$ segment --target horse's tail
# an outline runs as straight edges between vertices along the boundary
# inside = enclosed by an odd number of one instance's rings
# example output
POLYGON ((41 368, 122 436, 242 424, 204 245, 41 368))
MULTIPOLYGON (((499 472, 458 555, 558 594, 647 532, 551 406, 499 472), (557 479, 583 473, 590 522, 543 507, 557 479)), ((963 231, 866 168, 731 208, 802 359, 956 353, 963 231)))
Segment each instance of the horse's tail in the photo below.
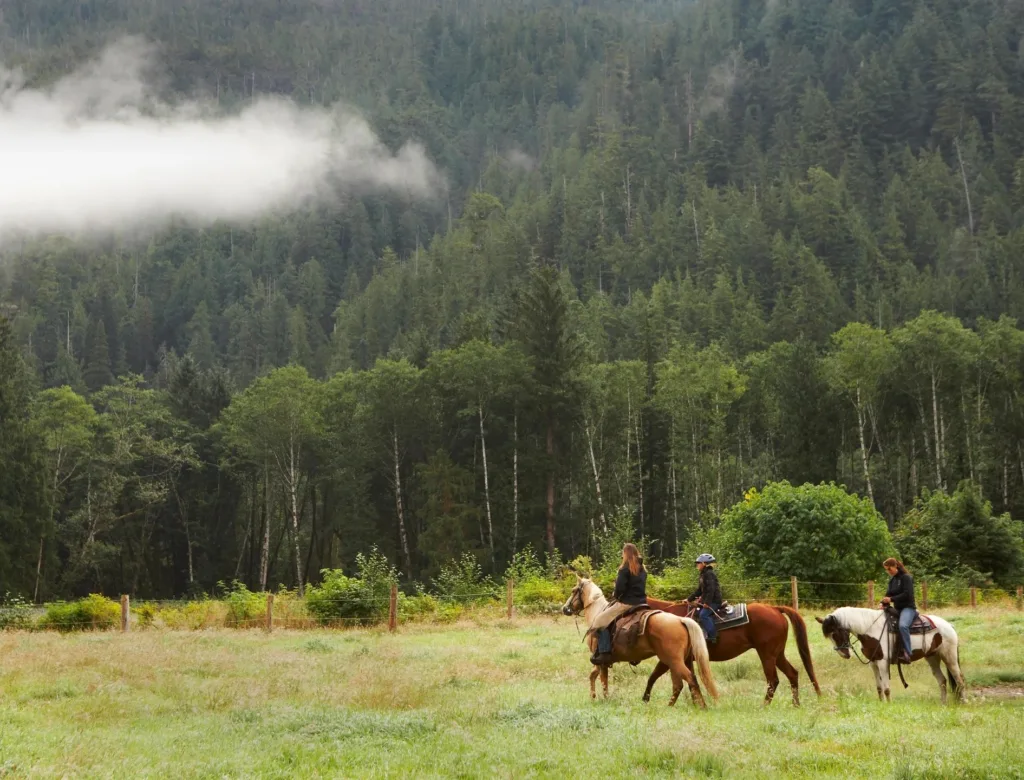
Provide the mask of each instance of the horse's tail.
POLYGON ((822 694, 814 671, 807 630, 805 622, 799 612, 791 607, 778 604, 775 609, 784 615, 788 617, 793 627, 800 658, 818 696, 822 694))
POLYGON ((689 618, 679 617, 688 633, 691 652, 696 663, 697 670, 701 681, 712 697, 717 701, 719 697, 718 689, 712 674, 708 649, 703 630, 695 621, 689 618))
MULTIPOLYGON (((947 675, 951 692, 955 695, 959 695, 959 686, 956 677, 952 672, 947 663, 946 667, 947 675)), ((958 641, 956 650, 957 658, 957 667, 960 674, 962 675, 962 669, 960 666, 959 643, 958 641)))

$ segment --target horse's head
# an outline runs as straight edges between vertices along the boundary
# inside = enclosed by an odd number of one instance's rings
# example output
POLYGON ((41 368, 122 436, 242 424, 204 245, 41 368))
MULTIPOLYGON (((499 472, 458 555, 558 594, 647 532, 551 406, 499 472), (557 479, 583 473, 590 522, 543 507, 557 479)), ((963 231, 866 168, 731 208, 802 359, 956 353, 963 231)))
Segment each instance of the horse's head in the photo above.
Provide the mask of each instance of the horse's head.
POLYGON ((832 641, 834 650, 840 654, 843 658, 848 659, 851 657, 850 650, 851 646, 850 639, 850 630, 842 625, 834 613, 828 615, 824 620, 816 616, 816 620, 821 624, 823 635, 832 641))
POLYGON ((562 613, 567 616, 579 615, 585 609, 586 603, 584 592, 587 583, 590 581, 577 575, 577 582, 562 608, 562 613))

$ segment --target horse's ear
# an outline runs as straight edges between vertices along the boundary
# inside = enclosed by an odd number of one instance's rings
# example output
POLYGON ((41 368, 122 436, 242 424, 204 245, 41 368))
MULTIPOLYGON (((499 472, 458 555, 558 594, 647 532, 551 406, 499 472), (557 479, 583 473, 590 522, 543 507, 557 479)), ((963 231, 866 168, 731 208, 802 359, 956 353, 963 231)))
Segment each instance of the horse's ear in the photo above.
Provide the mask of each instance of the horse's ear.
POLYGON ((821 618, 817 616, 815 616, 816 621, 820 624, 823 624, 824 622, 825 621, 821 618))
POLYGON ((582 578, 579 573, 580 572, 574 571, 574 572, 576 576, 577 580, 578 583, 582 582, 582 578))

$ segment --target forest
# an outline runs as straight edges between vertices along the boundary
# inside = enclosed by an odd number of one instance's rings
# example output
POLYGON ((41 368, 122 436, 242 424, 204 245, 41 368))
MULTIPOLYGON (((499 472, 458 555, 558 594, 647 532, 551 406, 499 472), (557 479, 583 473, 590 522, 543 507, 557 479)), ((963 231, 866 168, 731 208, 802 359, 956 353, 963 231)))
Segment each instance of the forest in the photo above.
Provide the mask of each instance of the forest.
MULTIPOLYGON (((10 0, 0 13, 0 55, 35 85, 53 83, 118 35, 135 34, 160 42, 168 98, 204 95, 228 112, 267 92, 307 105, 356 105, 390 146, 417 139, 448 179, 444 196, 423 202, 388 194, 340 198, 244 224, 170 225, 150 237, 112 236, 82 242, 55 235, 0 246, 0 591, 40 600, 119 591, 154 598, 204 593, 234 579, 254 589, 303 586, 376 546, 410 581, 429 582, 449 562, 471 552, 486 572, 501 573, 517 551, 531 549, 553 561, 597 552, 615 517, 628 516, 653 559, 669 560, 751 490, 775 481, 841 484, 871 501, 897 538, 935 495, 971 489, 1020 541, 1024 501, 1024 117, 1024 6, 999 0, 653 0, 628 3, 605 0, 224 0, 10 0)), ((999 581, 1018 571, 981 571, 999 581)))

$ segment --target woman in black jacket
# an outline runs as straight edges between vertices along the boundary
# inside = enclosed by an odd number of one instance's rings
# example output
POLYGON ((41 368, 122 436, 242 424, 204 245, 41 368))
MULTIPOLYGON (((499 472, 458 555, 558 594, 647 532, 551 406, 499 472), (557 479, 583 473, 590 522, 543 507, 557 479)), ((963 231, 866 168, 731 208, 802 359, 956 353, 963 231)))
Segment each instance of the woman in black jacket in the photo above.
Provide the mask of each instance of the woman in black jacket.
POLYGON ((698 556, 696 562, 699 572, 699 581, 697 589, 689 596, 688 601, 699 599, 701 608, 697 614, 697 619, 703 628, 709 643, 713 644, 717 642, 717 630, 714 623, 713 615, 720 610, 724 599, 719 582, 713 568, 716 559, 711 555, 707 553, 698 556))
POLYGON ((882 600, 883 605, 892 605, 899 615, 899 632, 903 643, 903 647, 900 658, 901 663, 908 664, 912 661, 910 655, 911 649, 910 628, 917 614, 913 579, 902 563, 894 558, 887 558, 882 565, 890 576, 886 595, 882 600))
POLYGON ((612 663, 612 645, 609 627, 612 621, 633 607, 646 603, 646 585, 647 573, 635 544, 626 543, 622 552, 622 560, 617 575, 612 597, 607 607, 595 618, 590 630, 597 633, 597 649, 590 661, 596 665, 607 665, 612 663))

